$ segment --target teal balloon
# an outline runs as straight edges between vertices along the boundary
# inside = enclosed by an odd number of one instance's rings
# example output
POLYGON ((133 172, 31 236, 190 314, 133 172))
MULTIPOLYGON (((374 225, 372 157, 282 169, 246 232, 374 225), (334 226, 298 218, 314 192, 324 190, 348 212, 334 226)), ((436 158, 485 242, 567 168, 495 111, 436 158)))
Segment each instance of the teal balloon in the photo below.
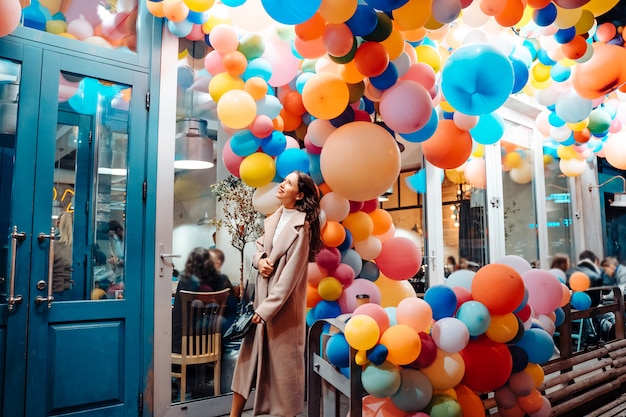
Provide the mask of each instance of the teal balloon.
POLYGON ((262 114, 267 116, 272 120, 276 118, 280 113, 283 107, 281 103, 278 98, 272 95, 266 95, 266 96, 256 101, 257 107, 257 114, 260 115, 262 114))
POLYGON ((520 92, 524 87, 527 83, 529 78, 529 69, 524 60, 515 56, 509 56, 514 72, 514 82, 512 90, 513 94, 520 92))
POLYGON ((99 81, 92 78, 86 77, 80 81, 79 86, 75 94, 68 100, 68 104, 78 113, 85 115, 94 115, 97 109, 99 90, 100 90, 99 81))
POLYGON ((413 191, 417 193, 423 194, 426 192, 427 184, 426 169, 421 169, 412 175, 405 178, 405 180, 409 188, 413 191))
POLYGON ((400 371, 402 383, 400 388, 396 393, 391 396, 391 400, 396 407, 405 412, 411 412, 422 411, 428 406, 432 399, 433 395, 433 388, 431 382, 423 373, 418 370, 410 368, 405 368, 400 371))
POLYGON ((284 179, 290 173, 294 171, 300 171, 308 174, 309 170, 309 160, 306 151, 301 149, 291 148, 282 152, 276 159, 276 169, 278 174, 284 179))
POLYGON ((583 120, 589 116, 593 108, 592 100, 579 96, 573 89, 558 96, 555 105, 555 112, 563 121, 570 123, 576 123, 583 120))
POLYGON ((490 145, 496 143, 503 136, 505 127, 503 118, 499 114, 495 113, 490 113, 481 115, 476 126, 469 130, 470 133, 473 139, 477 142, 484 145, 490 145))
POLYGON ((256 137, 248 130, 241 130, 236 132, 232 137, 230 142, 231 150, 237 155, 243 157, 250 155, 258 150, 261 140, 256 137))
POLYGON ((350 347, 346 340, 344 333, 336 333, 330 337, 326 345, 326 357, 330 363, 339 368, 349 367, 350 363, 350 347))
POLYGON ((261 147, 263 151, 267 154, 271 156, 276 156, 283 152, 286 148, 286 136, 281 132, 275 129, 270 136, 261 140, 261 147))
POLYGON ((318 10, 322 0, 291 1, 277 0, 262 0, 262 4, 268 15, 278 22, 288 25, 295 25, 309 20, 318 10))
POLYGON ((399 367, 389 362, 385 362, 380 365, 368 364, 363 371, 361 377, 362 385, 366 392, 377 397, 387 397, 396 393, 402 384, 399 367))
POLYGON ((462 417, 463 414, 461 406, 456 400, 450 396, 446 394, 437 394, 433 396, 433 397, 431 402, 425 410, 427 414, 431 417, 462 417))
POLYGON ((175 36, 180 38, 185 37, 190 34, 193 28, 193 23, 186 19, 178 22, 175 22, 170 20, 167 22, 168 30, 175 36))
POLYGON ((245 81, 253 77, 259 77, 263 79, 268 82, 272 75, 272 68, 270 63, 266 60, 262 58, 257 58, 249 60, 247 68, 242 75, 242 79, 245 81))
POLYGON ((463 46, 452 53, 443 67, 441 87, 444 95, 452 107, 461 112, 470 115, 478 115, 490 113, 502 106, 512 92, 514 84, 514 74, 512 62, 493 46, 483 43, 476 43, 463 46))
POLYGON ((478 336, 486 332, 491 322, 491 317, 489 311, 485 305, 477 301, 472 300, 464 303, 460 306, 457 312, 456 317, 465 324, 468 329, 471 336, 478 336))
POLYGON ((532 328, 525 330, 520 340, 515 344, 527 352, 529 362, 540 365, 550 360, 554 351, 554 342, 550 334, 542 329, 536 328, 532 328))

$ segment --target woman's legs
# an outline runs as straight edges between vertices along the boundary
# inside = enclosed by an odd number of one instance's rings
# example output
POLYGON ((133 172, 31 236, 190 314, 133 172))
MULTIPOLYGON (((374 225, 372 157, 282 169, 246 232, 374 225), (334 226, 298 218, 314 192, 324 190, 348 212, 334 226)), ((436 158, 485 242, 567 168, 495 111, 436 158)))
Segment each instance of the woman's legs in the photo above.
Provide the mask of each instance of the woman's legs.
POLYGON ((242 395, 236 392, 233 392, 233 400, 231 408, 230 417, 241 417, 246 400, 242 395))

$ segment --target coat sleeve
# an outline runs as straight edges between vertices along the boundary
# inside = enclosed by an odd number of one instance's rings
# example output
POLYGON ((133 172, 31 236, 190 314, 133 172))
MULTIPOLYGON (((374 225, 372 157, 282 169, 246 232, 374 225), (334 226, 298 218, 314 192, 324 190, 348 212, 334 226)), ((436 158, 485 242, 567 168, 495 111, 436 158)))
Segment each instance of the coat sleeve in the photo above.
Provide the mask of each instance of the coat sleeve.
POLYGON ((255 312, 261 316, 265 322, 269 322, 280 310, 292 294, 303 274, 306 276, 306 269, 308 264, 309 244, 309 226, 306 222, 299 232, 289 251, 285 255, 285 262, 284 266, 277 277, 275 285, 271 288, 267 298, 255 309, 255 312))
POLYGON ((257 269, 258 269, 258 262, 263 258, 267 257, 264 246, 264 235, 262 235, 256 242, 257 250, 252 259, 252 266, 257 269))

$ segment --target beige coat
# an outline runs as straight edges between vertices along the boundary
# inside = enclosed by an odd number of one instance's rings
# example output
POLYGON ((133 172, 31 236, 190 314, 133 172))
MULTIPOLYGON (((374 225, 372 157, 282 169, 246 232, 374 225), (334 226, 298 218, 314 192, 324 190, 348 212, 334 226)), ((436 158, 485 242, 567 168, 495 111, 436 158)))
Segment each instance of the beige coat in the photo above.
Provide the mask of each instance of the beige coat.
POLYGON ((256 372, 256 394, 254 406, 254 415, 265 414, 284 417, 292 417, 300 413, 304 407, 306 318, 307 271, 309 247, 309 227, 305 220, 305 212, 295 212, 281 232, 275 246, 272 245, 273 236, 282 212, 282 208, 265 220, 265 234, 257 242, 258 250, 253 259, 253 266, 257 267, 259 261, 264 253, 274 264, 274 273, 267 280, 256 274, 255 311, 261 316, 266 324, 256 326, 255 331, 248 334, 243 340, 233 377, 232 390, 247 398, 252 388, 256 372))

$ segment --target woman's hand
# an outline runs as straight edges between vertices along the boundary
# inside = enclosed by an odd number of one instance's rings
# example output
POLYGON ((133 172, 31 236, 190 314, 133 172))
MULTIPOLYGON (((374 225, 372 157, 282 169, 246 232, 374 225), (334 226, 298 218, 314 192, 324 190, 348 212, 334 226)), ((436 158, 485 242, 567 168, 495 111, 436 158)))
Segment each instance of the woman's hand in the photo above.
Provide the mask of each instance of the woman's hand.
POLYGON ((263 258, 259 260, 258 265, 259 272, 263 278, 267 278, 270 277, 274 270, 273 265, 273 263, 267 258, 263 258))
POLYGON ((262 320, 261 316, 256 313, 255 312, 252 318, 252 323, 256 324, 260 324, 263 323, 263 318, 262 320))

